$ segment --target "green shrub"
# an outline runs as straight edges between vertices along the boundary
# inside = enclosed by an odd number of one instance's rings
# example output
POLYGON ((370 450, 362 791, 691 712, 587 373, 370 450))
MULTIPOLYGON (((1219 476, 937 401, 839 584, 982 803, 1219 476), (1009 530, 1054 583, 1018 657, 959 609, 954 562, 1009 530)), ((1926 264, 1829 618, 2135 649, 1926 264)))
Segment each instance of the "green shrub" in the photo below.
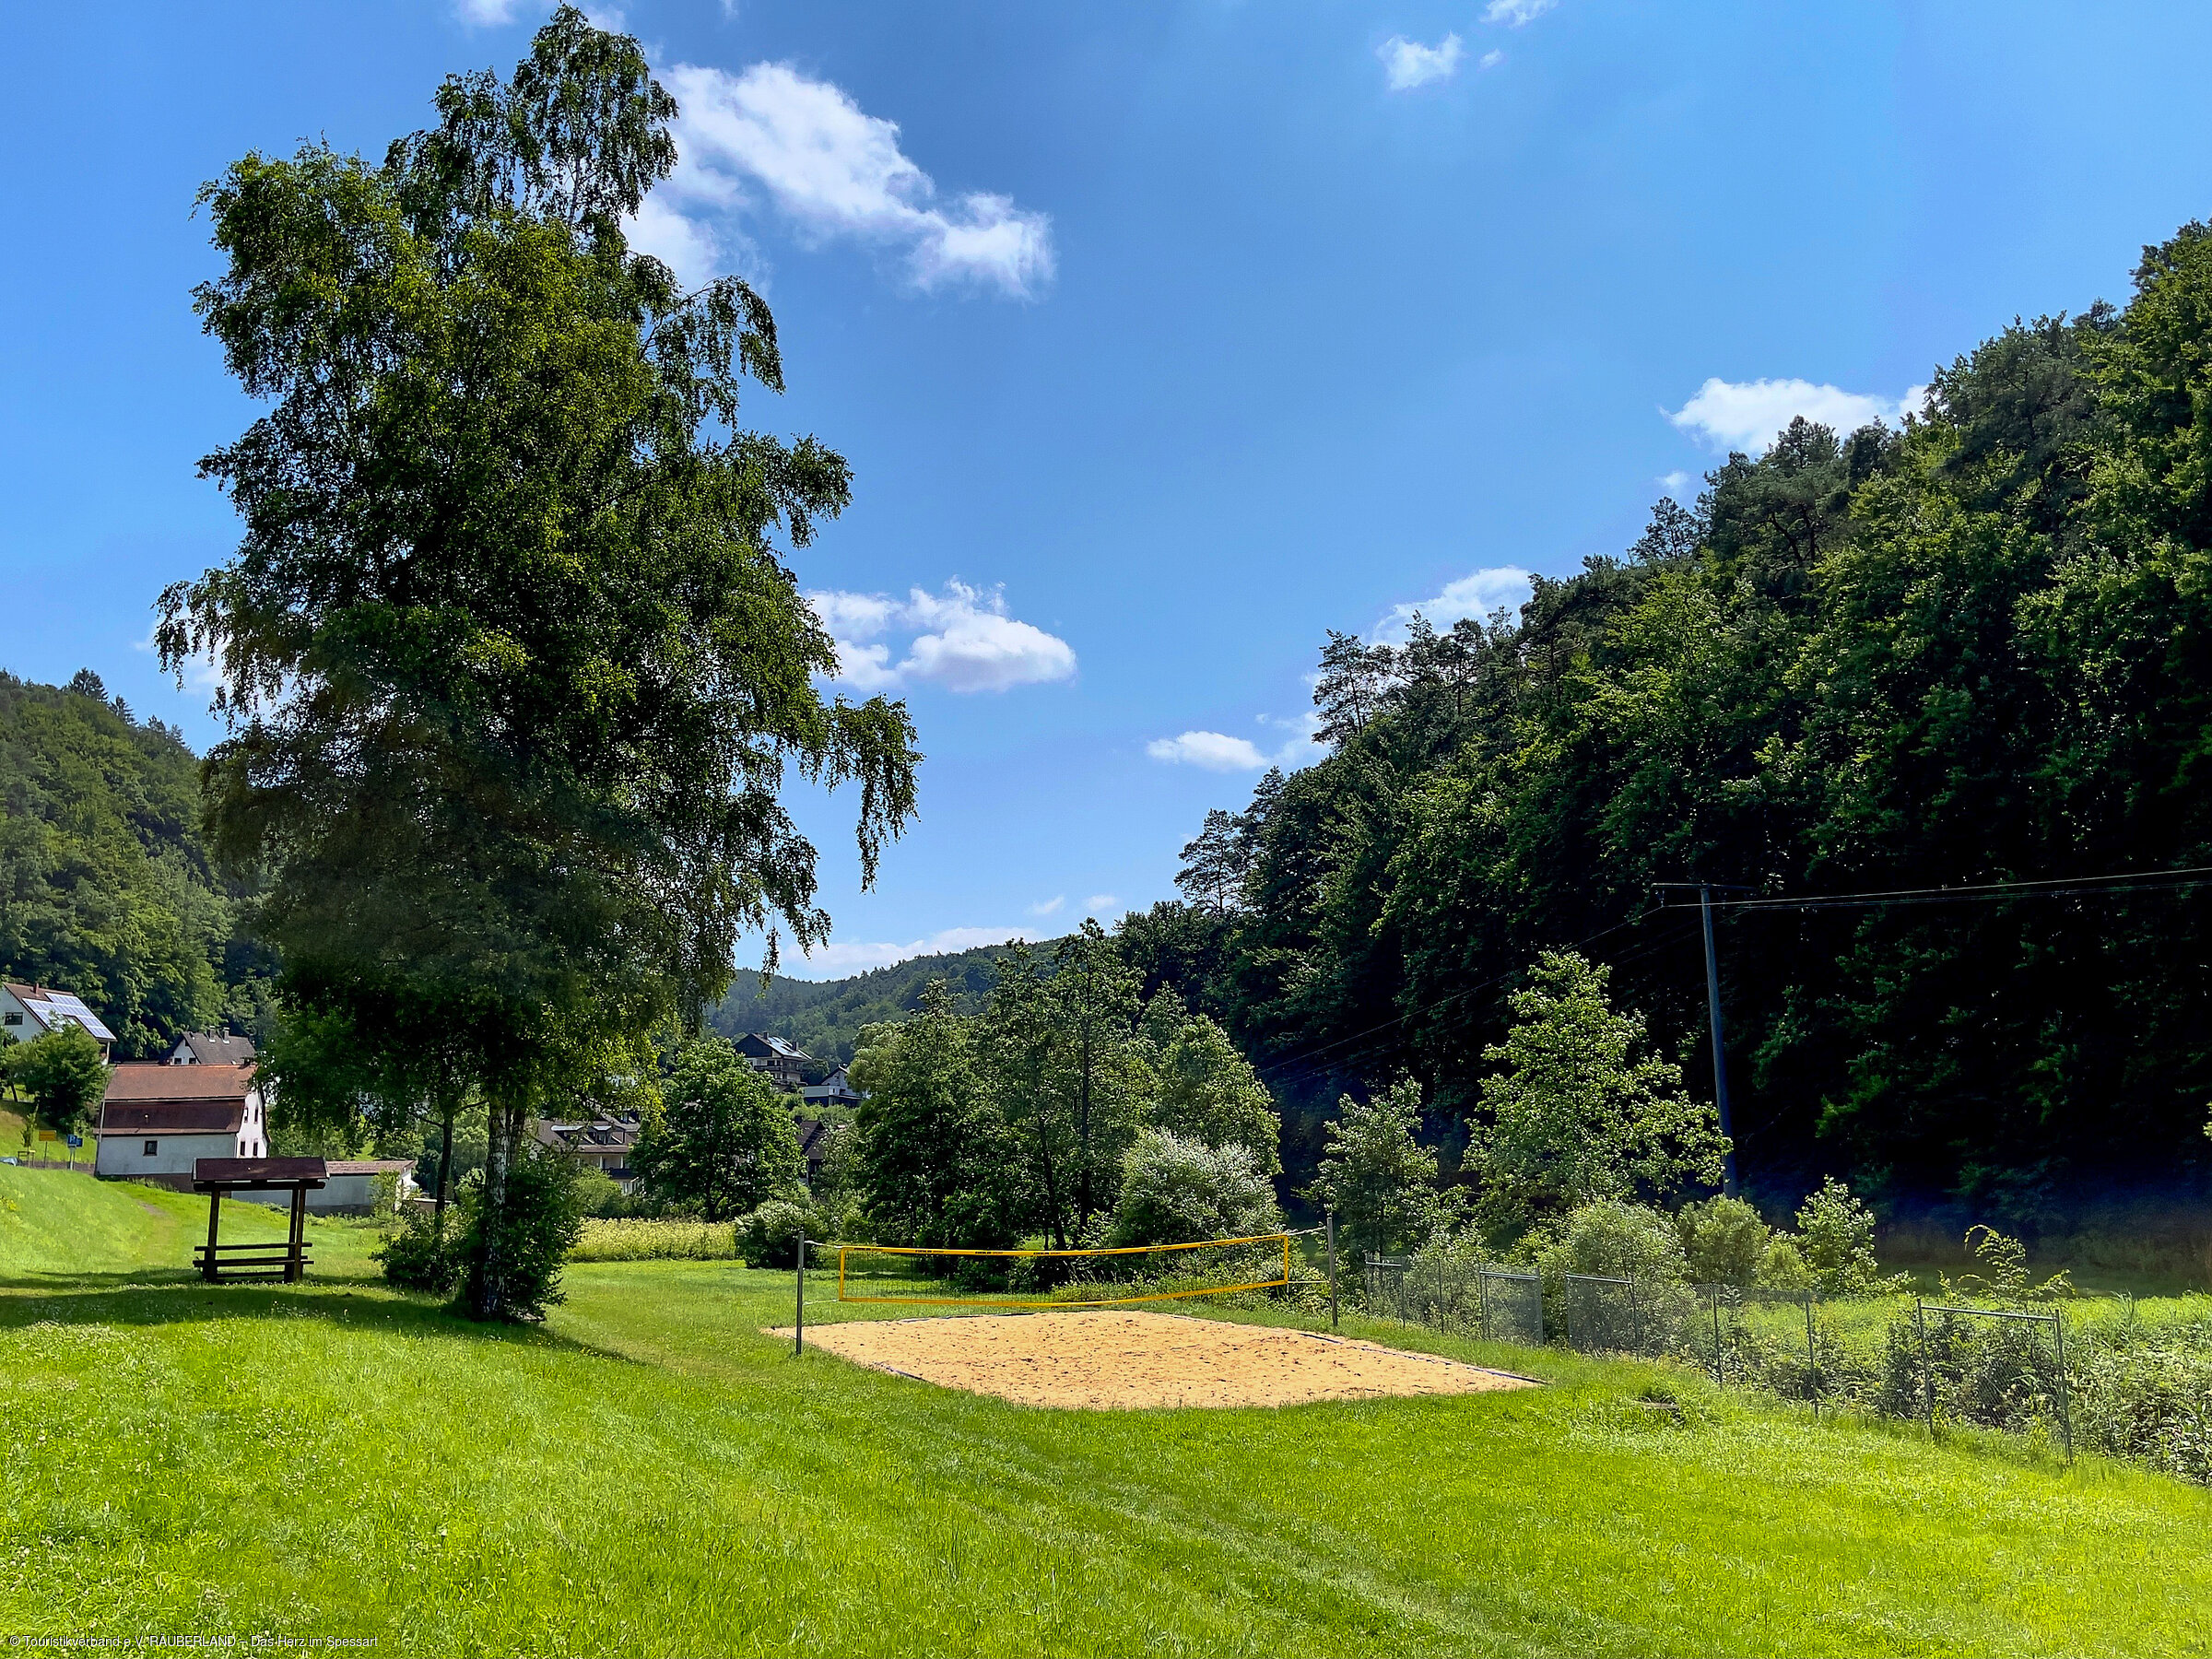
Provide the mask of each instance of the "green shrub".
POLYGON ((1106 1239, 1109 1245, 1127 1246, 1251 1236, 1279 1230, 1281 1223, 1272 1184, 1253 1152, 1239 1145, 1218 1149, 1161 1129, 1142 1129, 1124 1157, 1122 1185, 1106 1239))
POLYGON ((1762 1288, 1795 1291, 1812 1288, 1816 1282, 1814 1272, 1807 1265, 1796 1241, 1784 1233, 1772 1236, 1761 1254, 1755 1276, 1757 1285, 1762 1288))
POLYGON ((597 1168, 579 1169, 575 1182, 575 1196, 579 1213, 585 1217, 601 1217, 618 1212, 625 1204, 625 1195, 617 1182, 597 1168))
POLYGON ((1880 1275, 1872 1246, 1877 1219, 1845 1183, 1830 1175, 1818 1192, 1809 1195, 1797 1213, 1797 1246, 1821 1293, 1831 1296, 1858 1294, 1876 1287, 1880 1275))
POLYGON ((791 1200, 771 1199, 738 1219, 735 1230, 736 1252, 749 1267, 795 1268, 799 1238, 817 1236, 823 1230, 821 1218, 810 1207, 791 1200))
POLYGON ((1688 1277, 1688 1264, 1679 1236, 1671 1218, 1659 1210, 1625 1201, 1604 1200, 1576 1208, 1535 1250, 1535 1261, 1547 1278, 1571 1274, 1679 1283, 1688 1277))
POLYGON ((1738 1198, 1722 1196, 1685 1206, 1675 1218, 1691 1281, 1703 1284, 1749 1285, 1756 1280, 1773 1235, 1753 1206, 1738 1198))
POLYGON ((385 1280, 399 1288, 439 1295, 449 1294, 460 1279, 458 1240, 452 1231, 441 1232, 430 1215, 411 1210, 372 1255, 382 1265, 385 1280))
POLYGON ((488 1210, 483 1183, 464 1182, 460 1206, 464 1222, 460 1258, 465 1265, 469 1306, 482 1307, 483 1278, 488 1252, 495 1244, 501 1265, 502 1317, 519 1321, 541 1320, 549 1307, 564 1300, 559 1287, 562 1265, 578 1242, 584 1224, 576 1202, 577 1167, 569 1158, 527 1147, 513 1159, 507 1171, 505 1201, 495 1217, 488 1210))

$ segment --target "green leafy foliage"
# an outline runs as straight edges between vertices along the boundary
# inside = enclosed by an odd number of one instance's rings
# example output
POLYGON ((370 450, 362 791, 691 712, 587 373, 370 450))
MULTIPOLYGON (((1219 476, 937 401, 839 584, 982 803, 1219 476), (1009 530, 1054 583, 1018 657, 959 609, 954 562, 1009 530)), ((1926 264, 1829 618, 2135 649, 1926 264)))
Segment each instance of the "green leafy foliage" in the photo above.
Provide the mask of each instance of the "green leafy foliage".
POLYGON ((1533 1257, 1548 1278, 1568 1273, 1671 1284, 1682 1283, 1689 1277, 1689 1262, 1672 1218, 1650 1206, 1609 1198, 1583 1205, 1558 1221, 1555 1230, 1536 1242, 1533 1257))
POLYGON ((736 1254, 750 1267, 794 1268, 802 1238, 820 1236, 819 1218, 809 1206, 788 1199, 773 1199, 762 1204, 737 1219, 735 1230, 736 1254))
POLYGON ((1238 1144, 1218 1147, 1159 1128, 1141 1129, 1124 1156, 1123 1176, 1106 1241, 1119 1247, 1209 1239, 1251 1237, 1278 1230, 1282 1224, 1270 1181, 1249 1149, 1238 1144))
POLYGON ((118 1058, 155 1058, 186 1030, 261 1030, 270 963, 245 935, 252 879, 226 880, 216 873, 199 833, 198 764, 177 733, 158 720, 139 722, 86 670, 66 688, 33 685, 0 672, 0 976, 67 990, 84 998, 116 1035, 118 1058))
POLYGON ((565 1156, 529 1149, 517 1158, 507 1172, 510 1192, 505 1203, 490 1203, 488 1182, 472 1182, 464 1186, 460 1202, 462 1229, 456 1250, 470 1308, 485 1306, 484 1278, 495 1265, 503 1280, 500 1309, 502 1317, 521 1321, 543 1320, 547 1309, 564 1300, 559 1285, 563 1265, 582 1236, 584 1221, 578 1199, 576 1165, 565 1156))
POLYGON ((410 1211, 373 1252, 387 1282, 399 1288, 441 1296, 449 1295, 460 1279, 464 1264, 460 1233, 442 1229, 431 1216, 410 1211))
POLYGON ((1336 1121, 1329 1124, 1327 1147, 1311 1195, 1335 1211, 1339 1245, 1353 1253, 1353 1261, 1365 1252, 1390 1253, 1418 1249, 1449 1230, 1458 1218, 1462 1193, 1439 1191, 1437 1152, 1417 1140, 1421 1098, 1419 1084, 1406 1078, 1366 1102, 1345 1096, 1336 1121))
POLYGON ((1753 1206, 1737 1198, 1721 1196, 1685 1206, 1675 1218, 1689 1278, 1696 1283, 1743 1286, 1759 1283, 1761 1266, 1774 1242, 1774 1234, 1753 1206))
POLYGON ((1873 1246, 1877 1218, 1846 1184, 1830 1176, 1809 1196, 1796 1213, 1796 1248, 1816 1286, 1826 1295, 1852 1295, 1874 1286, 1879 1275, 1873 1246))
POLYGON ((273 871, 257 925, 281 949, 287 1009, 341 1019, 390 1094, 435 1092, 413 1073, 424 1032, 450 1033, 437 1084, 488 1106, 488 1151, 470 1297, 486 1316, 535 1308, 543 1229, 509 1210, 508 1180, 549 1192, 517 1159, 528 1113, 549 1097, 617 1087, 652 1064, 657 1039, 722 996, 741 930, 822 941, 814 850, 780 803, 787 777, 858 785, 862 880, 913 810, 914 735, 902 704, 823 700, 814 686, 836 653, 784 559, 850 500, 846 463, 810 437, 784 442, 739 425, 740 392, 783 385, 773 317, 757 293, 732 276, 686 293, 660 261, 628 250, 620 226, 674 164, 670 100, 635 44, 561 6, 511 77, 453 77, 437 93, 438 125, 394 142, 380 165, 312 143, 285 159, 250 153, 202 192, 224 271, 196 291, 197 310, 243 390, 269 409, 202 466, 232 498, 246 528, 234 559, 163 594, 157 642, 170 666, 213 654, 229 734, 206 762, 207 815, 224 867, 273 871), (511 1305, 504 1250, 532 1252, 511 1305))
POLYGON ((58 1134, 78 1134, 89 1124, 103 1096, 108 1071, 100 1043, 78 1026, 67 1024, 8 1049, 0 1058, 9 1080, 30 1102, 37 1124, 58 1134))
POLYGON ((1641 1017, 1613 1011, 1606 997, 1608 972, 1572 952, 1545 952, 1530 972, 1530 984, 1509 999, 1516 1021, 1502 1043, 1486 1050, 1485 1058, 1503 1068, 1485 1080, 1479 1103, 1486 1117, 1469 1148, 1467 1166, 1479 1175, 1482 1213, 1491 1231, 1508 1237, 1540 1220, 1603 1200, 1674 1196, 1691 1185, 1719 1183, 1725 1147, 1711 1108, 1687 1098, 1678 1068, 1661 1055, 1641 1052, 1649 1042, 1641 1017))
POLYGON ((727 1040, 712 1035, 684 1044, 661 1085, 662 1110, 646 1117, 631 1159, 646 1187, 662 1199, 697 1207, 708 1221, 723 1220, 772 1199, 787 1198, 800 1190, 803 1162, 790 1100, 764 1074, 748 1066, 727 1040))
POLYGON ((884 1242, 979 1246, 1017 1242, 1023 1221, 1016 1152, 1006 1122, 989 1107, 977 1070, 971 1023, 955 1012, 949 992, 933 984, 915 1016, 900 1023, 869 1028, 851 1068, 854 1085, 868 1095, 856 1112, 856 1173, 873 1222, 884 1242))

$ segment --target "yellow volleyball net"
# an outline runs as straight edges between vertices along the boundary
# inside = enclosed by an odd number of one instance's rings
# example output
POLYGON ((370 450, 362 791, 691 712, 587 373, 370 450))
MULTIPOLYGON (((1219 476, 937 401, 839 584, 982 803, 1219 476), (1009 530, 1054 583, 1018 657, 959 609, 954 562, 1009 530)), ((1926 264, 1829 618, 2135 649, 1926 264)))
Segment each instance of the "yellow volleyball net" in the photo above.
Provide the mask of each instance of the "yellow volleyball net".
POLYGON ((1287 1288, 1293 1285, 1292 1233, 1286 1232, 1149 1246, 1076 1249, 962 1249, 838 1242, 810 1245, 809 1271, 835 1269, 838 1302, 938 1306, 995 1306, 1012 1308, 1099 1308, 1287 1288))

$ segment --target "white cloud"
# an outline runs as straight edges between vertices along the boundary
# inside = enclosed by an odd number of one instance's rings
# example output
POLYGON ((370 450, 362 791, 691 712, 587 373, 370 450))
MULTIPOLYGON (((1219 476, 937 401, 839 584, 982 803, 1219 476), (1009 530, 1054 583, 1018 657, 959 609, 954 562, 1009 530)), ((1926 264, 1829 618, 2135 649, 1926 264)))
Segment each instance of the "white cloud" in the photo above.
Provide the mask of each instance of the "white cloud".
POLYGON ((1152 759, 1167 763, 1193 765, 1205 770, 1226 772, 1264 770, 1270 762, 1261 750, 1248 739, 1204 730, 1190 730, 1171 738, 1155 739, 1147 745, 1147 753, 1152 759))
POLYGON ((1030 941, 1057 936, 1021 927, 954 927, 907 943, 877 942, 830 942, 803 958, 804 969, 786 961, 781 971, 794 978, 830 979, 856 974, 923 955, 955 953, 981 946, 1003 944, 1013 939, 1030 941))
POLYGON ((1554 7, 1559 0, 1491 0, 1482 15, 1482 22, 1516 28, 1525 25, 1554 7))
POLYGON ((1500 606, 1513 611, 1527 601, 1533 592, 1530 572, 1515 565, 1483 569, 1446 584, 1439 594, 1418 603, 1399 603, 1369 631, 1370 642, 1401 642, 1416 610, 1441 631, 1464 618, 1486 618, 1500 606))
POLYGON ((1720 452, 1738 450, 1756 454, 1763 452, 1795 416, 1800 416, 1843 434, 1877 419, 1895 424, 1908 412, 1916 413, 1925 405, 1927 386, 1911 387, 1900 399, 1893 400, 1795 379, 1729 382, 1716 377, 1709 379, 1679 411, 1662 411, 1677 429, 1700 438, 1720 452))
POLYGON ((1483 54, 1478 63, 1478 69, 1488 70, 1503 62, 1506 54, 1500 50, 1490 50, 1483 54))
POLYGON ((463 22, 472 27, 491 27, 512 23, 524 8, 524 0, 455 0, 455 13, 463 22))
POLYGON ((1065 895, 1056 895, 1050 899, 1033 903, 1027 907, 1030 915, 1040 917, 1049 916, 1062 909, 1065 902, 1065 895))
POLYGON ((679 156, 677 168, 647 202, 632 229, 636 244, 667 261, 687 282, 695 283, 750 252, 735 221, 764 205, 772 206, 811 242, 846 238, 904 254, 912 281, 922 289, 971 284, 1018 298, 1031 298, 1053 279, 1054 257, 1049 217, 1019 208, 1006 195, 980 191, 940 201, 932 179, 901 149, 897 124, 866 114, 840 87, 807 77, 787 65, 760 63, 739 73, 680 63, 662 76, 681 108, 674 131, 679 156))
POLYGON ((871 692, 912 682, 935 683, 956 692, 993 691, 1071 678, 1077 669, 1077 655, 1065 640, 1007 615, 1002 589, 981 590, 953 579, 938 595, 916 587, 903 602, 884 594, 820 590, 806 596, 836 642, 841 665, 835 680, 861 691, 871 692), (894 664, 889 644, 877 637, 893 631, 910 636, 902 657, 894 664))
POLYGON ((1662 476, 1655 480, 1660 483, 1665 492, 1671 496, 1678 496, 1694 481, 1693 475, 1686 471, 1677 469, 1662 476))
POLYGON ((1454 76, 1464 54, 1463 43, 1457 33, 1449 33, 1433 48, 1395 35, 1378 48, 1377 54, 1385 66, 1387 87, 1394 91, 1407 90, 1454 76))
POLYGON ((1190 730, 1172 737, 1154 740, 1146 746, 1148 757, 1165 763, 1188 765, 1220 772, 1261 771, 1272 766, 1292 771, 1318 758, 1312 735, 1319 717, 1310 710, 1303 717, 1286 720, 1261 715, 1261 723, 1290 728, 1291 734, 1278 748, 1269 751, 1245 738, 1206 730, 1190 730))
POLYGON ((1094 918, 1112 913, 1117 913, 1120 901, 1117 896, 1109 893, 1090 895, 1085 901, 1086 912, 1094 918))

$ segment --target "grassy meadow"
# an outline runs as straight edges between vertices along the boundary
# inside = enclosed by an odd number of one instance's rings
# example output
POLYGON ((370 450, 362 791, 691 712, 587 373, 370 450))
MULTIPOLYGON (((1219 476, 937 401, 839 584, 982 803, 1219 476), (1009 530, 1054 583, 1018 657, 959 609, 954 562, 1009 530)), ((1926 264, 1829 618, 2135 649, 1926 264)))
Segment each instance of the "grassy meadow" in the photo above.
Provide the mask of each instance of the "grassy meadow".
POLYGON ((1354 1331, 1542 1376, 1544 1391, 1249 1411, 1047 1413, 864 1371, 759 1334, 790 1317, 790 1277, 713 1262, 641 1261, 572 1266, 567 1303, 542 1330, 483 1329, 378 1284, 359 1224, 314 1222, 309 1285, 205 1288, 185 1271, 203 1202, 80 1176, 0 1168, 0 1372, 9 1382, 0 1534, 0 1632, 51 1635, 374 1638, 378 1653, 1974 1653, 2206 1652, 2212 1492, 2088 1459, 2068 1471, 2030 1445, 1871 1424, 1821 1424, 1666 1370, 1471 1344, 1390 1325, 1354 1331))

